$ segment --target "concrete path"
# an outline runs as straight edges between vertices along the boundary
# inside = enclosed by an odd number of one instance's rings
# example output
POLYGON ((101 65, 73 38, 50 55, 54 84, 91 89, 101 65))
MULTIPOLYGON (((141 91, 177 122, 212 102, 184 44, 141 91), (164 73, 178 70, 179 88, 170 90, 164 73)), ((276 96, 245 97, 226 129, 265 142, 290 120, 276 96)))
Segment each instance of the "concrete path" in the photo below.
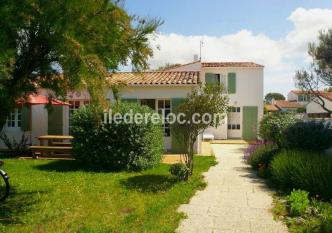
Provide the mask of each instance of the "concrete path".
POLYGON ((262 180, 257 177, 243 161, 243 150, 247 147, 244 145, 236 145, 214 144, 213 149, 219 164, 214 166, 205 174, 205 178, 208 185, 204 190, 197 192, 195 196, 191 199, 189 204, 180 205, 179 211, 184 213, 189 217, 181 222, 177 232, 184 233, 194 232, 201 233, 215 232, 244 233, 274 233, 287 232, 287 227, 282 222, 273 220, 273 216, 270 210, 272 206, 272 192, 267 188, 262 180))

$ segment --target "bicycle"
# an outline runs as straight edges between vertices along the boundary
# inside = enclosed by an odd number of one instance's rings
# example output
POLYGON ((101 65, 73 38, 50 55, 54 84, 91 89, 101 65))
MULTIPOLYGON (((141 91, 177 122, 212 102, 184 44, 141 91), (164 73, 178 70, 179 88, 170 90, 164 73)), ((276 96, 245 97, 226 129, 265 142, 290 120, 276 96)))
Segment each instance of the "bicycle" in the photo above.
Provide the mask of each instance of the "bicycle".
MULTIPOLYGON (((0 202, 4 201, 8 196, 9 195, 10 187, 9 181, 9 177, 5 171, 1 170, 0 171, 0 202)), ((2 161, 0 161, 0 167, 5 163, 2 161)))

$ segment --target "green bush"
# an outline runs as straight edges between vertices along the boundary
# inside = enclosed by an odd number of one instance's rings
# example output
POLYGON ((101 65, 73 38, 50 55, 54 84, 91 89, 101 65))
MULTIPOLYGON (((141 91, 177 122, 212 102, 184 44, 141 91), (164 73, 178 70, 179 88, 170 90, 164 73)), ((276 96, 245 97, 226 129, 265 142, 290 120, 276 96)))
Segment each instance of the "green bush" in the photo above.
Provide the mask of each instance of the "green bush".
MULTIPOLYGON (((73 118, 72 131, 74 137, 73 144, 73 148, 76 159, 95 168, 109 170, 130 170, 137 171, 151 168, 160 162, 163 151, 163 136, 161 123, 153 124, 150 117, 140 123, 135 122, 128 124, 124 122, 116 124, 113 120, 109 123, 105 124, 101 122, 101 118, 96 117, 96 113, 102 115, 103 112, 91 106, 76 111, 73 118)), ((145 106, 141 106, 137 104, 124 103, 120 105, 112 107, 112 114, 120 113, 123 115, 130 112, 134 114, 138 113, 143 114, 153 114, 154 112, 145 106)))
POLYGON ((329 129, 329 124, 325 124, 322 122, 298 122, 286 128, 283 142, 283 146, 288 148, 295 149, 322 151, 330 147, 332 143, 332 130, 329 129))
POLYGON ((309 193, 305 191, 301 190, 293 190, 287 199, 289 204, 289 211, 292 216, 299 216, 305 213, 309 206, 310 202, 309 198, 308 197, 309 193))
POLYGON ((262 144, 253 151, 249 156, 247 160, 248 164, 250 164, 251 165, 253 169, 258 170, 264 166, 264 167, 268 167, 273 157, 277 152, 277 148, 276 145, 272 144, 262 144))
POLYGON ((259 131, 259 135, 263 140, 276 143, 279 146, 281 146, 284 138, 283 135, 286 129, 297 121, 295 115, 291 113, 274 113, 272 114, 268 114, 264 116, 260 122, 259 131))
POLYGON ((185 164, 181 163, 175 163, 177 164, 172 164, 170 168, 170 173, 175 176, 180 180, 184 180, 188 179, 190 171, 190 170, 185 164))
POLYGON ((280 188, 286 191, 289 191, 293 189, 300 189, 308 191, 311 195, 318 196, 326 200, 331 200, 332 196, 332 157, 311 152, 295 150, 288 151, 285 151, 275 156, 271 163, 271 167, 272 181, 280 188))

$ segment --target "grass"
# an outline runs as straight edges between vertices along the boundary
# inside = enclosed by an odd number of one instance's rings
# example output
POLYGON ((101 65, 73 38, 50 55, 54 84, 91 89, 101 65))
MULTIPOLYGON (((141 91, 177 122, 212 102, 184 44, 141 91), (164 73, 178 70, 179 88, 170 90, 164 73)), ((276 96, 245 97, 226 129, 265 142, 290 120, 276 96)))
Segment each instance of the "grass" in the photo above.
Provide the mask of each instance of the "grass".
POLYGON ((20 160, 6 159, 4 168, 10 176, 12 191, 8 200, 4 203, 0 203, 0 232, 77 232, 81 233, 132 232, 174 232, 180 220, 184 216, 176 211, 180 204, 187 203, 197 190, 206 186, 202 178, 202 172, 207 171, 215 162, 214 157, 205 157, 197 156, 195 160, 195 170, 193 176, 188 182, 179 182, 168 173, 169 165, 163 164, 154 169, 138 173, 121 172, 117 173, 96 172, 84 168, 75 161, 20 160))

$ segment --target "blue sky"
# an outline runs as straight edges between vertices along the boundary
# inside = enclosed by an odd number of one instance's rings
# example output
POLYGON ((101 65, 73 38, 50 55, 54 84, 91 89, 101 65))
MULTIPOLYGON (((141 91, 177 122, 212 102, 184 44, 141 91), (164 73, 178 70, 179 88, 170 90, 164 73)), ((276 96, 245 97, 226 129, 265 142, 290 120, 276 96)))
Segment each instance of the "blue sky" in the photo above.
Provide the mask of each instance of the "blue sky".
POLYGON ((286 94, 289 90, 294 88, 293 77, 295 70, 308 66, 309 62, 306 52, 307 42, 315 41, 318 30, 325 29, 332 27, 332 1, 322 0, 241 0, 233 1, 207 0, 203 1, 189 0, 125 0, 124 7, 129 13, 151 18, 156 17, 163 19, 164 23, 158 30, 159 34, 152 42, 153 46, 161 48, 155 51, 155 57, 151 61, 151 66, 155 67, 168 62, 172 63, 179 62, 190 62, 194 53, 198 53, 199 40, 203 39, 205 44, 203 51, 203 60, 247 60, 263 63, 265 67, 265 92, 272 91, 278 91, 286 94))

